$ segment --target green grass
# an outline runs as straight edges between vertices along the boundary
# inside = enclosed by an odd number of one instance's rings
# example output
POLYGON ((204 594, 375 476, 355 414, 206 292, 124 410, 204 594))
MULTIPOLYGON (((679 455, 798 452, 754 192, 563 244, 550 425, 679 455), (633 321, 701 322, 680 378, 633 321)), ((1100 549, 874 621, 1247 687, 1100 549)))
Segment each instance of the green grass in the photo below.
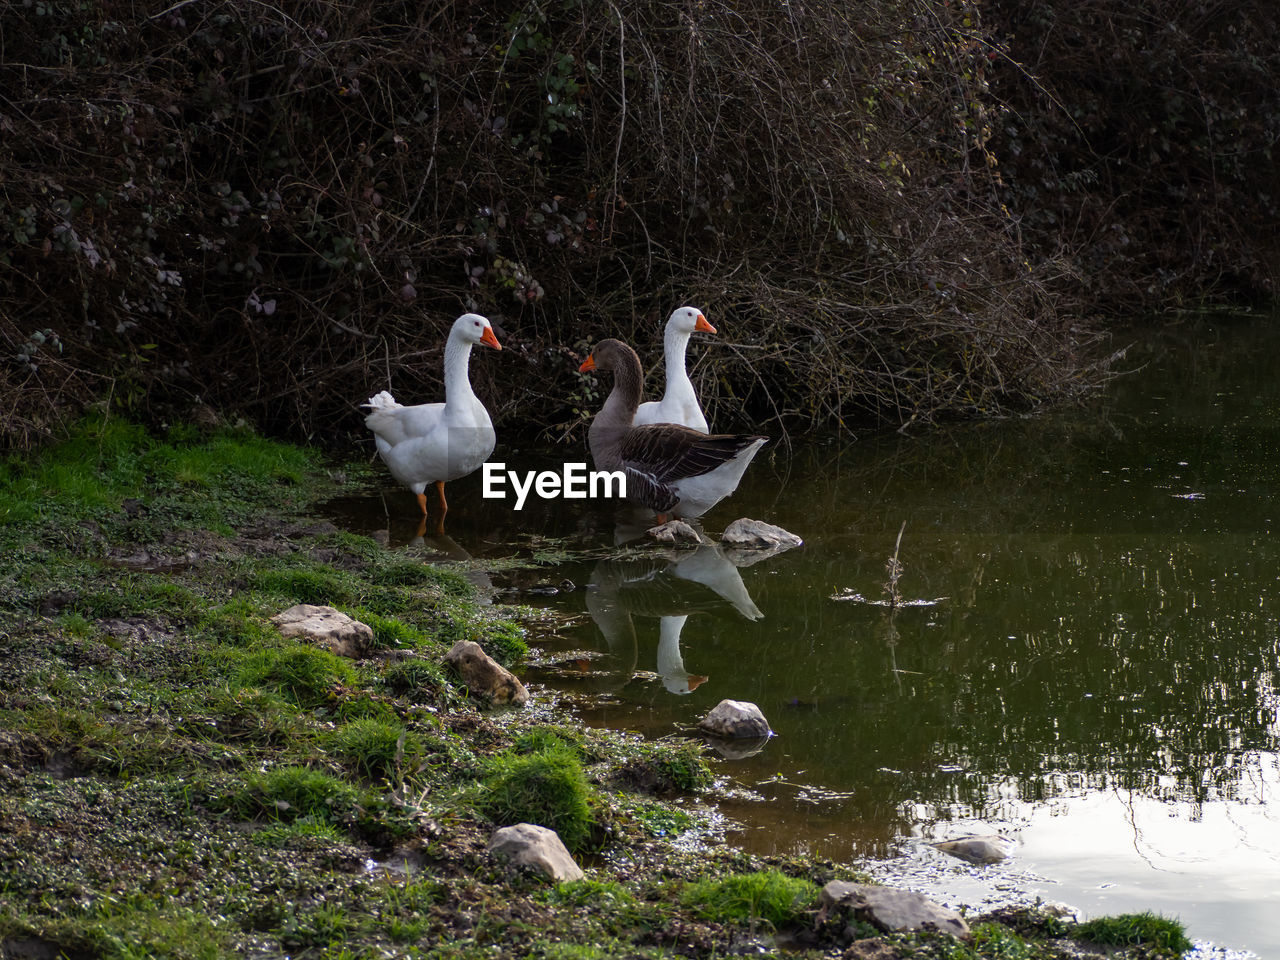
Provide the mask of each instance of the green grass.
POLYGON ((56 529, 71 529, 89 519, 109 523, 114 527, 130 527, 137 542, 153 542, 179 521, 194 521, 207 525, 220 524, 226 511, 218 502, 230 500, 245 504, 280 503, 280 488, 299 485, 314 468, 314 456, 305 450, 263 439, 246 430, 226 429, 206 439, 184 429, 171 430, 166 436, 153 436, 140 426, 94 414, 77 425, 66 440, 28 460, 11 460, 0 467, 0 489, 3 493, 0 524, 17 530, 47 532, 56 529), (119 512, 125 501, 147 493, 144 512, 130 521, 119 512))
POLYGON ((196 909, 170 904, 165 895, 136 891, 127 893, 105 892, 88 902, 78 903, 60 916, 48 917, 19 912, 0 911, 0 939, 8 942, 34 938, 58 949, 57 956, 89 956, 103 960, 152 960, 157 957, 172 960, 219 960, 233 955, 227 948, 228 934, 224 918, 221 924, 196 909))
POLYGON ((301 706, 312 708, 326 703, 338 688, 356 684, 356 673, 349 662, 327 651, 303 645, 294 645, 289 647, 258 650, 240 660, 235 679, 241 686, 256 686, 276 690, 301 706))
POLYGON ((525 821, 555 830, 569 851, 581 851, 588 845, 594 823, 592 808, 595 793, 588 783, 579 757, 571 748, 562 744, 534 754, 502 754, 492 760, 489 772, 475 801, 476 808, 500 827, 525 821))
POLYGON ((251 585, 261 593, 280 598, 287 604, 342 605, 358 602, 358 590, 350 577, 318 565, 294 569, 265 569, 255 574, 251 585))
POLYGON ((344 834, 330 824, 312 815, 308 815, 286 823, 274 823, 264 827, 252 835, 253 842, 257 845, 276 848, 282 848, 301 842, 316 842, 327 844, 343 842, 346 838, 344 834))
POLYGON ((424 630, 392 617, 382 615, 364 607, 357 607, 344 610, 347 615, 368 625, 373 630, 373 638, 370 645, 372 649, 416 649, 427 646, 433 641, 430 635, 424 630))
POLYGON ((59 627, 66 635, 79 639, 88 639, 97 635, 97 628, 94 623, 78 612, 71 612, 63 614, 56 618, 59 627))
POLYGON ((416 700, 436 701, 447 695, 452 688, 441 666, 433 661, 417 658, 411 658, 394 663, 386 667, 383 673, 383 680, 387 688, 398 695, 404 695, 416 700))
POLYGON ((1192 948, 1193 944, 1186 935, 1184 926, 1178 921, 1148 912, 1099 917, 1077 925, 1073 933, 1076 938, 1102 944, 1117 946, 1143 945, 1153 949, 1161 956, 1179 956, 1192 948))
POLYGON ((241 791, 230 799, 233 807, 243 814, 251 816, 263 816, 285 822, 306 818, 314 822, 333 823, 339 815, 348 812, 361 797, 357 788, 323 771, 299 766, 290 766, 275 769, 248 777, 241 791))
POLYGON ((397 723, 391 723, 376 719, 356 719, 340 727, 326 737, 326 746, 349 767, 367 779, 390 778, 399 769, 416 766, 423 752, 422 742, 419 736, 397 723))
POLYGON ((703 917, 719 921, 764 921, 775 929, 802 924, 809 920, 808 911, 816 905, 819 889, 813 881, 788 877, 775 869, 701 881, 687 885, 680 896, 681 903, 703 917))
POLYGON ((210 644, 225 644, 241 647, 270 645, 279 639, 279 630, 268 620, 268 615, 263 609, 243 598, 235 598, 225 603, 201 607, 193 617, 194 629, 204 635, 210 644))
POLYGON ((1000 923, 978 923, 971 928, 972 940, 968 942, 947 938, 936 944, 945 960, 1036 960, 1044 954, 1014 931, 1000 923))

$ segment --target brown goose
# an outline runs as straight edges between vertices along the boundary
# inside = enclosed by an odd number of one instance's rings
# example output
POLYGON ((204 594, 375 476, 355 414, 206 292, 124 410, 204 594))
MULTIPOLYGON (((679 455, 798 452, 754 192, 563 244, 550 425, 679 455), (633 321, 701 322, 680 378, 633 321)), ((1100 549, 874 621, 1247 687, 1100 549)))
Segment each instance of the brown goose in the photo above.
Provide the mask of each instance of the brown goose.
POLYGON ((661 521, 667 514, 686 518, 700 516, 735 490, 746 468, 767 438, 758 436, 718 434, 708 435, 681 424, 666 423, 635 425, 634 418, 641 399, 643 373, 639 358, 631 347, 613 338, 599 342, 579 370, 612 370, 615 383, 602 409, 593 418, 588 438, 594 464, 597 470, 621 470, 626 476, 627 498, 657 512, 661 521))

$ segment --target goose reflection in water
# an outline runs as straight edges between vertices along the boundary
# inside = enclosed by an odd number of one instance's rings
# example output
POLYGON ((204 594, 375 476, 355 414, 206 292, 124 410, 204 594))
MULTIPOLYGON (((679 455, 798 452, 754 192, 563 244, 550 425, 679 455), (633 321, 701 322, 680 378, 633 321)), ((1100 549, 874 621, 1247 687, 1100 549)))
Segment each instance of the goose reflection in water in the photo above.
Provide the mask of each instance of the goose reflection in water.
MULTIPOLYGON (((481 567, 474 565, 474 556, 448 534, 443 532, 432 534, 427 533, 424 526, 420 526, 413 538, 408 542, 407 546, 418 550, 429 549, 458 564, 456 571, 459 575, 477 588, 478 602, 482 605, 489 603, 494 591, 494 584, 488 572, 481 567)), ((434 556, 428 560, 435 561, 434 556)))
POLYGON ((639 656, 636 618, 659 619, 656 670, 668 692, 679 695, 689 694, 709 678, 687 671, 680 646, 682 632, 689 616, 700 612, 723 613, 731 611, 751 622, 764 616, 752 600, 735 565, 718 545, 705 544, 690 548, 647 550, 643 556, 603 560, 595 567, 586 588, 586 608, 608 644, 608 662, 602 679, 609 689, 620 689, 635 676, 639 656))

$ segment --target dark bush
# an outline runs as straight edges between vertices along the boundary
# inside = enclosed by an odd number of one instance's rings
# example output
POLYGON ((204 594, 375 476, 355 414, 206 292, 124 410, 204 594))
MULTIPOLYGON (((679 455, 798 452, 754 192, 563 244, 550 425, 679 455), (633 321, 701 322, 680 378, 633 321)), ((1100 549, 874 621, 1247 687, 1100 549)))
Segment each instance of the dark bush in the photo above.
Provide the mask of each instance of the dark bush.
POLYGON ((1131 243, 1170 246, 1135 256, 1144 277, 1194 261, 1214 268, 1183 271, 1189 285, 1224 276, 1224 259, 1250 289, 1262 289, 1267 238, 1271 192, 1249 213, 1238 202, 1275 173, 1259 149, 1274 144, 1274 14, 1251 5, 1252 38, 1232 49, 1225 16, 1207 31, 1222 41, 1189 58, 1205 31, 1124 30, 1095 20, 1118 3, 1038 5, 820 0, 814 3, 555 0, 350 4, 311 0, 275 7, 246 3, 153 5, 45 0, 0 5, 0 399, 4 445, 31 445, 96 398, 154 420, 243 414, 273 433, 346 439, 362 432, 354 404, 389 384, 404 400, 437 399, 443 332, 463 308, 488 313, 508 349, 473 365, 473 379, 500 424, 537 423, 553 435, 577 428, 597 403, 597 386, 574 373, 580 350, 604 334, 631 340, 656 367, 664 316, 683 301, 703 306, 722 333, 695 361, 694 376, 718 426, 745 415, 772 427, 999 413, 1085 390, 1100 380, 1085 320, 1110 288, 1086 284, 1121 236, 1103 213, 1113 209, 1131 243), (1139 130, 1138 110, 1180 78, 1204 93, 1139 130), (1115 180, 1119 152, 1162 156, 1144 193, 1115 180), (1048 85, 1057 46, 1038 59, 1037 31, 1066 44, 1067 104, 1048 85), (1220 245, 1203 226, 1176 234, 1167 228, 1181 216, 1205 223, 1234 211, 1233 244, 1220 245), (1145 74, 1102 69, 1096 90, 1084 86, 1117 44, 1145 74), (993 9, 1014 33, 1015 51, 979 12, 993 9), (1070 22, 1066 32, 1036 25, 1041 10, 1070 22), (1082 222, 1071 218, 1074 190, 1088 195, 1082 222), (997 71, 1014 114, 987 86, 997 71), (1248 83, 1243 115, 1228 94, 1248 83), (1131 120, 1105 132, 1092 117, 1131 120))

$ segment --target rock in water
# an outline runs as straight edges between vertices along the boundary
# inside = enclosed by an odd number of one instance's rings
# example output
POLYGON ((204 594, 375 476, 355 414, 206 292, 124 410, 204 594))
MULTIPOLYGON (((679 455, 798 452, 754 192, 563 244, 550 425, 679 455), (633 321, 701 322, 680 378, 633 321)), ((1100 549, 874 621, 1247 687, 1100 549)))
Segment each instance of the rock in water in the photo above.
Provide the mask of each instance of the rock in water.
POLYGON ((713 708, 698 724, 699 728, 715 736, 733 739, 766 737, 773 735, 768 722, 756 704, 748 702, 724 699, 713 708))
POLYGON ((997 835, 984 835, 967 837, 931 844, 938 850, 971 863, 980 864, 991 864, 1007 859, 1013 854, 1014 842, 997 835))
POLYGON ((833 909, 848 909, 854 919, 869 923, 886 932, 936 931, 964 939, 970 938, 970 930, 963 917, 919 894, 883 886, 862 884, 833 880, 824 887, 821 893, 822 907, 818 918, 821 922, 833 909))
POLYGON ((765 549, 779 546, 792 547, 803 545, 802 539, 780 527, 761 521, 745 518, 741 518, 732 522, 722 533, 721 542, 727 545, 765 549))
POLYGON ((270 618, 284 636, 303 640, 337 655, 350 658, 357 658, 363 655, 373 640, 372 628, 329 606, 298 604, 270 618))
POLYGON ((583 879, 584 872, 576 863, 555 831, 539 825, 521 823, 496 830, 491 837, 487 849, 493 855, 509 859, 515 865, 531 869, 556 882, 583 879))
POLYGON ((478 643, 471 641, 458 641, 445 656, 445 663, 455 670, 463 683, 471 693, 485 698, 495 704, 524 705, 529 697, 527 690, 515 676, 491 658, 478 643))
POLYGON ((685 542, 700 543, 705 542, 700 534, 686 520, 674 519, 650 528, 646 532, 647 537, 661 543, 670 543, 685 542))

